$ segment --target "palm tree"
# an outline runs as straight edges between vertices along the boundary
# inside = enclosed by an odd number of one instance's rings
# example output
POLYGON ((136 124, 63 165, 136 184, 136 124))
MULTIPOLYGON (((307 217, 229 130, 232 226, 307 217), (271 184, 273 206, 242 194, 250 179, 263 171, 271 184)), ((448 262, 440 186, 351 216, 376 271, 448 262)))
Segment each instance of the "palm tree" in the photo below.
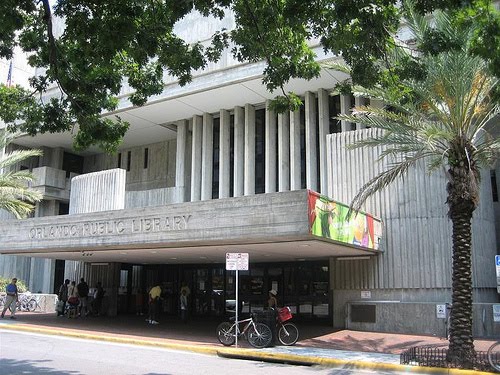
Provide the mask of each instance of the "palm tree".
POLYGON ((382 147, 381 159, 390 158, 391 162, 388 169, 365 184, 356 195, 351 204, 353 212, 359 209, 366 199, 374 193, 384 188, 396 179, 405 175, 409 168, 422 161, 427 164, 429 172, 443 171, 447 177, 447 195, 448 215, 452 223, 452 302, 450 336, 448 360, 460 366, 471 368, 475 355, 472 333, 471 219, 479 201, 480 169, 489 166, 498 158, 500 147, 499 136, 491 133, 498 124, 499 105, 492 97, 499 80, 491 74, 485 61, 470 54, 468 49, 473 29, 461 30, 452 23, 451 16, 444 13, 435 14, 432 25, 423 17, 418 15, 408 7, 408 24, 419 46, 431 29, 455 43, 456 49, 436 53, 410 52, 408 48, 397 47, 389 62, 389 67, 402 60, 418 62, 423 74, 421 79, 407 79, 398 76, 393 83, 398 85, 387 85, 370 89, 353 88, 356 95, 379 99, 385 102, 385 108, 361 107, 354 109, 352 115, 338 117, 344 120, 384 130, 379 137, 358 142, 351 147, 382 147))
MULTIPOLYGON (((39 150, 16 150, 11 152, 7 152, 0 157, 0 208, 14 214, 18 219, 27 217, 35 207, 34 204, 42 199, 42 194, 28 187, 28 183, 32 182, 34 178, 33 174, 26 170, 15 171, 12 167, 18 163, 28 158, 41 155, 43 153, 39 150)), ((11 133, 5 130, 0 130, 0 151, 5 149, 15 138, 19 136, 19 133, 11 133)))

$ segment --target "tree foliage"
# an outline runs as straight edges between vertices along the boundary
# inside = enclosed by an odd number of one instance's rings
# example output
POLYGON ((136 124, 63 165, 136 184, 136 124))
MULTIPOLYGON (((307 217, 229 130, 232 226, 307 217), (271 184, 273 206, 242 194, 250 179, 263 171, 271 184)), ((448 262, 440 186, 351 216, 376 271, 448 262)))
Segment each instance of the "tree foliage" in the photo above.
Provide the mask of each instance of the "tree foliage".
POLYGON ((353 210, 357 210, 369 196, 383 189, 419 163, 426 164, 429 172, 444 171, 447 178, 447 201, 453 234, 452 307, 451 314, 449 357, 450 362, 469 368, 473 366, 475 356, 472 333, 472 216, 479 203, 480 170, 491 165, 498 159, 500 152, 500 140, 498 133, 498 117, 500 113, 500 107, 494 95, 499 85, 499 79, 482 56, 471 53, 477 42, 477 24, 457 22, 457 14, 453 12, 436 12, 432 23, 417 12, 410 1, 406 1, 403 8, 411 31, 414 37, 414 50, 402 45, 395 48, 381 66, 385 69, 381 83, 371 88, 354 87, 356 94, 381 100, 385 103, 384 109, 365 106, 355 108, 353 114, 338 118, 383 130, 377 136, 357 142, 352 147, 376 147, 382 150, 379 158, 388 160, 389 168, 366 183, 354 198, 351 205, 353 210), (413 74, 399 74, 403 67, 412 67, 413 74))
MULTIPOLYGON (((6 288, 7 285, 11 283, 12 279, 13 278, 4 277, 0 276, 0 292, 5 292, 6 288)), ((20 280, 18 280, 16 284, 18 289, 18 293, 24 293, 28 291, 28 289, 24 281, 20 280)))
MULTIPOLYGON (((28 216, 34 208, 34 204, 42 199, 42 194, 39 192, 30 188, 28 184, 34 180, 34 175, 27 170, 16 170, 16 165, 27 158, 39 156, 42 154, 40 150, 31 149, 29 150, 15 150, 10 152, 6 152, 0 156, 0 208, 8 212, 13 214, 18 218, 24 218, 28 216)), ((13 134, 3 130, 0 130, 0 150, 4 150, 19 134, 13 134)))
MULTIPOLYGON (((341 55, 352 69, 356 83, 373 84, 379 81, 381 71, 378 64, 392 47, 390 38, 398 28, 401 16, 396 0, 218 0, 111 0, 107 1, 85 0, 57 0, 52 10, 48 0, 5 0, 0 3, 0 57, 11 58, 14 47, 19 46, 29 55, 29 63, 38 69, 38 75, 32 78, 30 91, 17 87, 0 89, 0 117, 9 124, 21 122, 20 129, 30 134, 73 130, 75 148, 83 149, 95 144, 110 152, 115 151, 129 125, 118 117, 113 119, 100 117, 103 112, 111 112, 117 108, 117 98, 125 82, 134 90, 129 99, 133 105, 143 105, 149 97, 163 91, 165 72, 177 78, 181 85, 190 83, 193 70, 205 68, 209 61, 218 61, 224 48, 231 48, 233 55, 240 61, 266 61, 262 80, 270 91, 281 90, 282 96, 275 102, 278 110, 295 109, 300 103, 298 96, 285 90, 286 83, 292 78, 310 79, 319 75, 320 67, 311 48, 309 40, 319 40, 326 51, 341 55), (233 30, 217 29, 208 45, 187 42, 174 33, 174 25, 193 10, 203 15, 222 18, 229 10, 234 13, 236 25, 233 30), (60 91, 53 91, 44 103, 39 95, 55 83, 60 91), (65 26, 61 31, 55 27, 53 15, 64 20, 65 26)), ((483 27, 477 34, 475 52, 492 61, 492 66, 499 70, 499 19, 492 12, 487 1, 417 0, 417 7, 422 13, 441 7, 459 8, 461 23, 480 22, 483 27)), ((428 42, 433 44, 439 37, 428 42)))

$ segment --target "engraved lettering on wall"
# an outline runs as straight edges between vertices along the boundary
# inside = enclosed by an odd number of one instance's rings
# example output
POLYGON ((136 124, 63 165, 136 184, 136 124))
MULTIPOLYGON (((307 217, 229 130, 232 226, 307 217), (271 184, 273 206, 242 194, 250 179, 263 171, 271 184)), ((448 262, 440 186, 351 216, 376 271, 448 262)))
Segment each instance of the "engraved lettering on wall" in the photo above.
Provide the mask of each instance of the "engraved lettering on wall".
POLYGON ((106 220, 90 221, 72 224, 67 224, 49 225, 32 227, 29 231, 29 239, 36 239, 69 238, 107 236, 126 234, 130 234, 153 233, 188 229, 188 224, 192 215, 172 215, 174 216, 152 217, 146 217, 130 219, 106 220))

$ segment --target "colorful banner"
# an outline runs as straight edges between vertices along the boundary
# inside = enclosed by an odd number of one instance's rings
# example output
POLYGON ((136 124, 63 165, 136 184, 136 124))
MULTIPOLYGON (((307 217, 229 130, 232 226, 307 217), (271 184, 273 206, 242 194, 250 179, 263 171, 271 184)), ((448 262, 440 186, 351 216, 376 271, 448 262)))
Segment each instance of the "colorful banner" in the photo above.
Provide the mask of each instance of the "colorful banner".
POLYGON ((310 233, 316 236, 322 237, 341 242, 375 250, 379 249, 382 230, 382 222, 371 215, 360 212, 352 214, 349 221, 345 220, 349 210, 349 206, 332 200, 313 191, 309 191, 308 197, 309 217, 310 233))

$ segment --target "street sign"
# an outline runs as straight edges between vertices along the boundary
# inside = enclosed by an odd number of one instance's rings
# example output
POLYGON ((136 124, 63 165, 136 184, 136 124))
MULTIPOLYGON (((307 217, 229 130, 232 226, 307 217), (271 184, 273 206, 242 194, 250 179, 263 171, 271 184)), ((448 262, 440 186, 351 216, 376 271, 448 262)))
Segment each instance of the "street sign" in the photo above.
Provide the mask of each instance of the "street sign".
POLYGON ((500 295, 500 255, 496 255, 495 258, 496 273, 497 287, 497 293, 499 293, 500 295))
POLYGON ((247 253, 226 253, 226 270, 248 270, 249 268, 249 254, 247 253))

